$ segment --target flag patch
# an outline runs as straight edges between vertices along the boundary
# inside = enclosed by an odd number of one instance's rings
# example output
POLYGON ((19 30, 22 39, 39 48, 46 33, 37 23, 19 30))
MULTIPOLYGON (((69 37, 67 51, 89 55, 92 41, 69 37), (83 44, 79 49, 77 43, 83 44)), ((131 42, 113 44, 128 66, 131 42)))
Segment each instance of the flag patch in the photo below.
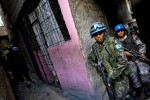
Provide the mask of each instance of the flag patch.
POLYGON ((116 48, 119 49, 123 47, 122 44, 119 44, 115 45, 116 48))

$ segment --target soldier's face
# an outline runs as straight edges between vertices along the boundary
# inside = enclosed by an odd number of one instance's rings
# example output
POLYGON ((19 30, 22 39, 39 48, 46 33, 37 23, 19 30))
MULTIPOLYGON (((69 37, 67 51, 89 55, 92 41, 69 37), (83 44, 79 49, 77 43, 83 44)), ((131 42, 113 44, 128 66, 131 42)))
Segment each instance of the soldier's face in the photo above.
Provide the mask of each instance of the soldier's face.
POLYGON ((94 36, 93 36, 96 41, 96 42, 101 43, 103 42, 104 38, 104 33, 105 35, 104 31, 100 31, 102 32, 95 33, 94 36))
POLYGON ((117 31, 118 38, 119 37, 123 37, 125 35, 125 31, 124 30, 121 30, 117 31))

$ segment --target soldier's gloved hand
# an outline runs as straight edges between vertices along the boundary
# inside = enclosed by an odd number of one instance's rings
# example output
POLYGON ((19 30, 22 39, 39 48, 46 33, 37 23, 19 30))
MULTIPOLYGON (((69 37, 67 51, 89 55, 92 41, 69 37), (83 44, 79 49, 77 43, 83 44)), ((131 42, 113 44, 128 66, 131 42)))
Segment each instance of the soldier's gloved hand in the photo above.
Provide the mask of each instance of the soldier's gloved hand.
POLYGON ((113 81, 114 80, 110 77, 107 77, 107 80, 108 86, 111 86, 113 81))

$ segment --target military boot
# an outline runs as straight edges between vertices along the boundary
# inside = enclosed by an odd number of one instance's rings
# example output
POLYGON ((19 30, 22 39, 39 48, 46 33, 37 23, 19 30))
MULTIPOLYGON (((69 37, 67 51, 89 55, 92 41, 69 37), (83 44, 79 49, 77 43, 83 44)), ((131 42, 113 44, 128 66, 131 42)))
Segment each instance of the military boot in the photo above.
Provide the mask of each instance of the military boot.
POLYGON ((128 92, 126 95, 126 96, 125 100, 135 100, 133 94, 133 92, 128 92))
POLYGON ((139 88, 134 88, 135 92, 134 98, 136 99, 134 100, 143 100, 142 91, 142 87, 137 87, 139 88))
POLYGON ((144 92, 144 94, 148 97, 150 97, 150 88, 148 84, 143 84, 144 92))
POLYGON ((136 96, 141 97, 142 93, 142 87, 137 87, 139 88, 135 88, 135 96, 138 97, 136 96))

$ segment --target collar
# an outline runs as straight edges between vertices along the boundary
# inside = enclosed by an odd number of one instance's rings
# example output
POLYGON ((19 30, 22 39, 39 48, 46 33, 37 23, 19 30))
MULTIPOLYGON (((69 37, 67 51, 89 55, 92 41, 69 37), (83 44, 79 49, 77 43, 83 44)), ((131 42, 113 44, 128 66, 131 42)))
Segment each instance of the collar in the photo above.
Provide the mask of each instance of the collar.
POLYGON ((124 41, 127 37, 127 36, 126 34, 123 38, 119 38, 120 41, 124 41))

